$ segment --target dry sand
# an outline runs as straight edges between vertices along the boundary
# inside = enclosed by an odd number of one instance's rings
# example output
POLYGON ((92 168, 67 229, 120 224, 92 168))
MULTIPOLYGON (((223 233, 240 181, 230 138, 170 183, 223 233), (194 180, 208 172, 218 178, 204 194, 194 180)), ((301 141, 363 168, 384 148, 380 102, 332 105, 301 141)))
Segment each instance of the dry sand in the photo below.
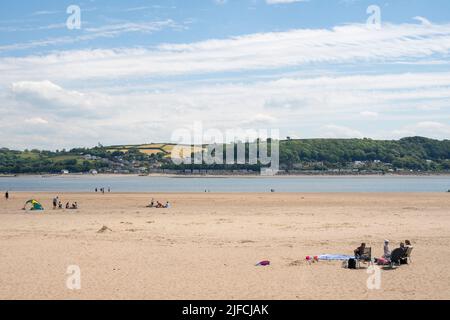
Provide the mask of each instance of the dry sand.
POLYGON ((144 208, 151 196, 143 194, 61 194, 62 201, 78 201, 80 210, 51 211, 51 194, 14 193, 9 201, 0 199, 0 299, 450 299, 450 194, 160 194, 152 196, 161 201, 170 200, 174 208, 168 210, 144 208), (382 241, 389 237, 393 246, 408 238, 414 244, 413 263, 395 270, 381 272, 381 290, 368 290, 366 283, 369 276, 366 269, 350 270, 342 268, 340 262, 322 262, 310 265, 305 262, 305 256, 329 253, 351 254, 353 249, 363 240, 373 247, 375 257, 382 255, 382 241), (78 265, 81 270, 81 290, 69 290, 66 286, 68 265, 78 265), (27 212, 20 210, 24 201, 32 197, 41 201, 47 210, 43 212, 27 212), (254 267, 260 260, 271 260, 270 267, 254 267), (97 233, 105 225, 104 232, 97 233))

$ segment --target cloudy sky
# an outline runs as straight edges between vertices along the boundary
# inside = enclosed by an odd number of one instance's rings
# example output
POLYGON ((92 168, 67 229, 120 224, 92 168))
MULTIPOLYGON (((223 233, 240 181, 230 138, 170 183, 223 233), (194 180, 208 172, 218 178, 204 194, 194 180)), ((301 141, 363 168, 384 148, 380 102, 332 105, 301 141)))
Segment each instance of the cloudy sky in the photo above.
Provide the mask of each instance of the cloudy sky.
MULTIPOLYGON (((441 139, 450 139, 450 0, 392 0, 388 1, 342 0, 173 0, 160 1, 140 0, 117 1, 113 0, 49 0, 33 1, 0 1, 0 147, 57 149, 84 146, 170 141, 173 132, 201 121, 205 129, 279 129, 283 137, 305 138, 320 137, 396 139, 407 136, 419 135, 441 139), (67 21, 73 11, 66 13, 70 4, 81 8, 81 29, 68 28, 67 21), (374 4, 380 9, 381 24, 377 25, 374 4)), ((69 19, 70 27, 77 20, 69 19)))

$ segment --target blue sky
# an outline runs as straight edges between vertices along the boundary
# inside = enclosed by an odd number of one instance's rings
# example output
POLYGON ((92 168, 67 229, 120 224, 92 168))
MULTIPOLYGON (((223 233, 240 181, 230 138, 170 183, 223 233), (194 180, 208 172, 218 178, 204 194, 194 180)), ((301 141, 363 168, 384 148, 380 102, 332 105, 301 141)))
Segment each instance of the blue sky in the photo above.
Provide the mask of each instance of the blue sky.
POLYGON ((270 0, 118 1, 2 1, 0 13, 0 86, 1 146, 13 148, 55 148, 109 144, 169 141, 174 130, 202 121, 205 128, 280 129, 281 135, 301 138, 318 137, 364 137, 391 139, 414 135, 422 135, 440 139, 450 139, 450 1, 403 0, 381 1, 349 0, 270 0), (81 10, 81 29, 68 30, 66 8, 76 4, 81 10), (372 28, 366 24, 368 18, 367 7, 377 5, 381 13, 381 28, 372 28))

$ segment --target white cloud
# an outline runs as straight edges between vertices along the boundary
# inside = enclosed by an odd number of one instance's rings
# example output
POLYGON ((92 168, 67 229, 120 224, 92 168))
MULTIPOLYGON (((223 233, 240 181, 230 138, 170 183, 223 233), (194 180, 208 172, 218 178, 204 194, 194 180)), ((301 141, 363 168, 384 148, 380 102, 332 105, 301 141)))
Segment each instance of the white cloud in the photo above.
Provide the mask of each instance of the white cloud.
MULTIPOLYGON (((365 25, 350 25, 326 29, 304 29, 281 32, 254 34, 219 40, 213 40, 184 44, 164 44, 155 49, 142 48, 124 49, 68 51, 39 56, 32 56, 16 58, 8 57, 0 58, 0 72, 6 75, 6 79, 13 77, 29 78, 34 77, 44 77, 53 81, 60 79, 76 79, 126 77, 161 76, 254 70, 268 70, 287 67, 315 64, 370 62, 392 62, 407 61, 450 54, 450 25, 434 25, 427 27, 415 24, 393 25, 386 24, 379 30, 368 30, 365 25)), ((131 29, 136 26, 129 26, 117 29, 98 30, 100 34, 109 34, 131 29)))
POLYGON ((379 114, 377 112, 369 111, 364 111, 360 113, 361 116, 366 118, 370 118, 373 119, 378 118, 379 114))
POLYGON ((112 101, 109 97, 98 94, 91 95, 72 90, 67 90, 47 80, 38 82, 28 81, 16 82, 11 85, 10 90, 13 96, 16 101, 29 104, 31 108, 36 108, 38 112, 46 112, 59 113, 64 116, 88 118, 103 116, 100 112, 102 107, 106 106, 112 101))
POLYGON ((262 125, 265 126, 273 125, 277 120, 275 117, 269 114, 263 113, 259 113, 247 119, 244 120, 240 123, 244 126, 254 126, 258 127, 262 125))
POLYGON ((321 77, 307 79, 287 78, 249 83, 191 84, 172 85, 165 89, 157 90, 134 90, 133 86, 107 93, 109 86, 86 90, 67 88, 49 81, 22 81, 13 83, 10 87, 10 95, 3 95, 0 89, 0 99, 3 137, 15 138, 8 140, 0 138, 0 145, 7 146, 20 142, 20 146, 55 148, 96 145, 99 141, 105 144, 130 143, 139 143, 147 141, 168 141, 174 129, 190 125, 195 121, 202 120, 206 128, 217 128, 221 130, 238 127, 280 129, 282 136, 321 137, 401 137, 418 134, 439 138, 449 138, 449 133, 446 128, 435 124, 440 122, 450 100, 450 73, 418 73, 321 77), (30 122, 30 116, 48 121, 52 126, 39 126, 38 132, 19 124, 30 122), (437 109, 423 111, 423 100, 437 109), (397 128, 399 120, 417 125, 397 128), (382 121, 375 116, 383 113, 382 121))
MULTIPOLYGON (((76 36, 67 36, 37 40, 27 42, 2 45, 0 47, 0 52, 5 52, 13 50, 19 50, 50 46, 70 44, 80 42, 94 40, 100 38, 107 38, 116 37, 126 33, 139 32, 148 34, 163 30, 164 28, 178 29, 185 28, 181 25, 176 23, 173 20, 169 19, 168 20, 160 21, 136 23, 132 22, 108 25, 97 27, 84 28, 80 30, 83 34, 76 36)), ((67 25, 55 24, 53 25, 34 28, 17 28, 9 31, 23 31, 39 29, 41 30, 61 28, 67 25)))
POLYGON ((443 139, 449 139, 450 135, 450 125, 446 124, 436 121, 421 121, 411 125, 407 125, 399 129, 394 131, 393 134, 395 137, 399 138, 407 136, 424 136, 432 138, 443 139))
POLYGON ((417 16, 413 18, 413 19, 418 21, 422 23, 423 25, 427 26, 431 26, 432 24, 429 20, 425 18, 420 16, 417 16))
POLYGON ((25 123, 30 124, 44 125, 50 123, 47 120, 40 117, 36 117, 34 118, 27 119, 26 118, 25 123))
POLYGON ((439 122, 429 121, 422 121, 424 122, 419 122, 416 126, 417 128, 427 130, 433 131, 437 133, 444 133, 450 135, 450 127, 448 124, 444 124, 439 122))

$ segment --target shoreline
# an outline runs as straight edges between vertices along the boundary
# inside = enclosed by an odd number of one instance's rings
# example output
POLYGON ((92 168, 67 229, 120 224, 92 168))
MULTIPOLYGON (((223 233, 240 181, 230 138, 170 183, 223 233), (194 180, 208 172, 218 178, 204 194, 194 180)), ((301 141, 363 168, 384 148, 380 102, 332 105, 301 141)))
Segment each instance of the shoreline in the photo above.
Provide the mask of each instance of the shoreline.
POLYGON ((90 177, 108 178, 117 177, 140 177, 145 178, 149 177, 168 178, 296 178, 300 177, 333 178, 356 178, 360 177, 364 178, 397 177, 411 177, 415 178, 424 177, 450 177, 450 173, 400 173, 378 174, 332 174, 328 173, 320 174, 285 174, 268 176, 256 174, 240 174, 218 175, 196 174, 150 174, 146 175, 132 174, 111 174, 98 174, 94 175, 90 174, 24 174, 4 175, 0 175, 0 178, 13 178, 34 177, 47 178, 66 177, 70 178, 83 177, 81 178, 90 177))

